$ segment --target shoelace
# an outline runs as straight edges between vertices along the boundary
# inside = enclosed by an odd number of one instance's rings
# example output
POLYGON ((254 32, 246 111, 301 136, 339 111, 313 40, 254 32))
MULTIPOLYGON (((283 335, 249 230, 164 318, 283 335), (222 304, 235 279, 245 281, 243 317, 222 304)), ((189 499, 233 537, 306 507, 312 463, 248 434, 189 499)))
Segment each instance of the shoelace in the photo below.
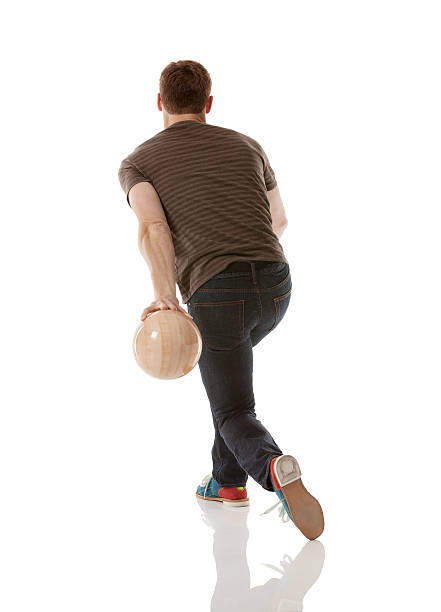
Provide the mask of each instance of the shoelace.
POLYGON ((203 496, 205 497, 207 489, 212 477, 212 474, 207 474, 202 480, 200 484, 200 486, 201 486, 205 487, 203 496))
POLYGON ((267 514, 273 510, 278 506, 280 505, 279 510, 279 516, 282 521, 282 522, 286 522, 290 521, 290 518, 283 505, 282 500, 279 500, 278 502, 260 514, 262 515, 267 514))

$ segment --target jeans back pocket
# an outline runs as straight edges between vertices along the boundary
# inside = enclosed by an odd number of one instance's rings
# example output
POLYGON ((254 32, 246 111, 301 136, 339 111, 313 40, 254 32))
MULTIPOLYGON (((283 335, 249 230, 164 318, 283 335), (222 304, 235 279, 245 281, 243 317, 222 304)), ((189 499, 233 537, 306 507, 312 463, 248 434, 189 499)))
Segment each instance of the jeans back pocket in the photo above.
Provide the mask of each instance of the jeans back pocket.
POLYGON ((199 327, 203 342, 208 348, 220 350, 230 350, 236 347, 244 338, 244 299, 237 300, 210 302, 191 302, 191 309, 195 324, 199 327))

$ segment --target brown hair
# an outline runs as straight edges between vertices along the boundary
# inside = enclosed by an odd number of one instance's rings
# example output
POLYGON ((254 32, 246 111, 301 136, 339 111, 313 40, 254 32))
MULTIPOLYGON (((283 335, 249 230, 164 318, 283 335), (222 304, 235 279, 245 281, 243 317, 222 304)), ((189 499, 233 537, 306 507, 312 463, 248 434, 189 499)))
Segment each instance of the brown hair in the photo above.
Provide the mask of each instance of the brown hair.
POLYGON ((188 60, 182 60, 169 63, 163 70, 160 77, 160 93, 163 106, 168 113, 175 114, 193 113, 197 114, 202 112, 208 101, 210 95, 212 82, 209 74, 205 67, 196 61, 188 60))

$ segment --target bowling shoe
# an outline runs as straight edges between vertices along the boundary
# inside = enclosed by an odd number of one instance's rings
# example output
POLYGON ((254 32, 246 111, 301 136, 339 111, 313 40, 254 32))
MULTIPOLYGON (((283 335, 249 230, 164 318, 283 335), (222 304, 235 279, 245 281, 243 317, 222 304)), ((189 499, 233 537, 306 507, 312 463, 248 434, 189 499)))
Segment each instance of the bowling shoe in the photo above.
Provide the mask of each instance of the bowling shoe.
POLYGON ((249 500, 247 496, 247 492, 245 487, 221 487, 211 474, 207 474, 197 488, 196 493, 197 497, 205 500, 222 502, 225 504, 233 506, 245 506, 249 505, 249 500))
POLYGON ((313 540, 320 536, 324 528, 324 519, 322 509, 318 501, 306 489, 302 482, 300 468, 295 458, 290 455, 282 455, 272 459, 270 466, 270 477, 275 492, 280 501, 263 513, 264 515, 280 505, 279 515, 283 522, 292 521, 296 526, 308 539, 313 540))

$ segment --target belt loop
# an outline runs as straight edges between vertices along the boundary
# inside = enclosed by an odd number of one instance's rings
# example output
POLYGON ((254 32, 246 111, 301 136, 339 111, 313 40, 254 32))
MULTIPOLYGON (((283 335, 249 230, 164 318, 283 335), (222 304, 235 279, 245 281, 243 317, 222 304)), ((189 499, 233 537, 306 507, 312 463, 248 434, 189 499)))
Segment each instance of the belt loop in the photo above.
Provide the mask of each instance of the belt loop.
POLYGON ((250 261, 252 274, 253 284, 257 284, 256 266, 255 262, 251 262, 250 261))

